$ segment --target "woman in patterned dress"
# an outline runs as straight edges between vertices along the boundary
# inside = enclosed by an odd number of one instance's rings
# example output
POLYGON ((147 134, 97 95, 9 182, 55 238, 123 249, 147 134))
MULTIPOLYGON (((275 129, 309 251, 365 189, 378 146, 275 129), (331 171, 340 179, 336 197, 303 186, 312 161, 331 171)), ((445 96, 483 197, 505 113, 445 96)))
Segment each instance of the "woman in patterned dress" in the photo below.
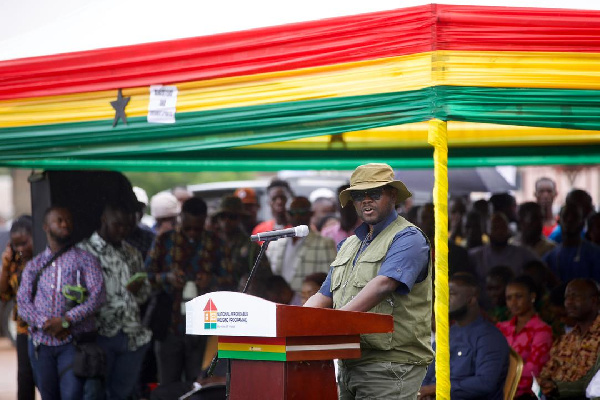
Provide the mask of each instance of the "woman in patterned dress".
POLYGON ((552 328, 540 319, 535 309, 537 291, 534 281, 528 276, 521 276, 511 281, 506 287, 506 304, 512 316, 510 320, 498 323, 497 326, 506 338, 510 346, 522 357, 524 365, 515 398, 520 400, 531 399, 536 399, 535 395, 531 392, 532 374, 537 376, 548 359, 550 349, 552 345, 552 328))
MULTIPOLYGON (((0 274, 0 300, 7 302, 15 298, 19 287, 22 272, 26 265, 31 259, 33 254, 32 235, 32 220, 30 216, 24 215, 15 220, 11 226, 9 243, 2 254, 2 270, 0 274)), ((15 302, 14 317, 17 323, 17 347, 18 369, 17 381, 18 383, 18 400, 30 399, 35 399, 35 387, 32 369, 28 355, 28 342, 27 324, 18 316, 16 303, 15 302)))

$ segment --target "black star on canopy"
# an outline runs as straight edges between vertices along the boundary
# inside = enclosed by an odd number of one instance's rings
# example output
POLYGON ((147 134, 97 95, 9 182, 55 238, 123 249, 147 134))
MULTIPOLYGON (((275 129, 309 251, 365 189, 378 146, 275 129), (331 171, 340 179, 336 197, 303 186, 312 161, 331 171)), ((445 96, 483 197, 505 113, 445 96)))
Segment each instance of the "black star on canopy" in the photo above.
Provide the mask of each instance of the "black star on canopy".
POLYGON ((115 109, 115 115, 113 123, 114 128, 117 124, 118 120, 121 119, 126 126, 127 124, 127 120, 125 112, 125 108, 130 100, 130 97, 123 97, 121 88, 118 91, 117 101, 110 101, 111 106, 115 109))

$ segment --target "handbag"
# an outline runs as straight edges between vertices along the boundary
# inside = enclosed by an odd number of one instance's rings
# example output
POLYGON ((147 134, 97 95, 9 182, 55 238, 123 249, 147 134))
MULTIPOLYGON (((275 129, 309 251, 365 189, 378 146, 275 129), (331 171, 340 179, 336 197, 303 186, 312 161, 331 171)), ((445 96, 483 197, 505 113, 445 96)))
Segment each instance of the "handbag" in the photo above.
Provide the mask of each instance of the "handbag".
POLYGON ((84 378, 104 378, 106 374, 106 368, 107 368, 105 351, 96 343, 96 332, 86 332, 78 335, 74 338, 75 354, 73 361, 73 372, 77 377, 84 378))

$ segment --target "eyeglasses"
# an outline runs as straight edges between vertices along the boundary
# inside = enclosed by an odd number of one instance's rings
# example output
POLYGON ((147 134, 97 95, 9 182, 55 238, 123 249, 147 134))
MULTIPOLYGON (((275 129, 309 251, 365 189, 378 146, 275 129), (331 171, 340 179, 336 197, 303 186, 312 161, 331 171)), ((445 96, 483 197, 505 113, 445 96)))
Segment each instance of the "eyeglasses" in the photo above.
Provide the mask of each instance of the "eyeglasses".
POLYGON ((381 187, 364 191, 350 191, 350 194, 353 201, 363 201, 367 196, 373 200, 380 200, 381 197, 385 188, 381 187))

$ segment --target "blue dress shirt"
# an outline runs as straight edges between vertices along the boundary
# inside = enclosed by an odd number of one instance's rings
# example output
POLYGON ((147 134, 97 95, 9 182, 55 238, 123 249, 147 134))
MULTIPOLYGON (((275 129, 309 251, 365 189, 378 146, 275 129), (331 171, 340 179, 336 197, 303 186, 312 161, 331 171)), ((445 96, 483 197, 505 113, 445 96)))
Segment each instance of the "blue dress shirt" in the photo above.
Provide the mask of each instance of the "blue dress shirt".
MULTIPOLYGON (((415 283, 423 281, 427 277, 429 257, 429 246, 426 239, 419 229, 413 227, 409 227, 396 234, 388 250, 385 258, 377 275, 387 276, 401 283, 396 290, 397 293, 404 294, 409 293, 415 283)), ((366 242, 365 249, 370 244, 375 237, 394 221, 398 216, 394 210, 386 219, 375 225, 374 224, 372 239, 366 242)), ((329 297, 333 297, 331 290, 331 280, 332 268, 331 267, 328 275, 319 292, 324 295, 329 297)), ((369 231, 369 225, 363 222, 355 231, 356 236, 362 241, 365 239, 369 231)), ((345 241, 338 243, 338 251, 345 241)))
MULTIPOLYGON (((503 388, 506 378, 509 362, 509 346, 503 334, 492 324, 479 316, 474 322, 462 327, 455 324, 451 326, 449 334, 450 348, 450 364, 451 398, 455 400, 462 399, 503 400, 503 388)), ((427 386, 435 383, 435 360, 429 367, 422 385, 427 386)))

